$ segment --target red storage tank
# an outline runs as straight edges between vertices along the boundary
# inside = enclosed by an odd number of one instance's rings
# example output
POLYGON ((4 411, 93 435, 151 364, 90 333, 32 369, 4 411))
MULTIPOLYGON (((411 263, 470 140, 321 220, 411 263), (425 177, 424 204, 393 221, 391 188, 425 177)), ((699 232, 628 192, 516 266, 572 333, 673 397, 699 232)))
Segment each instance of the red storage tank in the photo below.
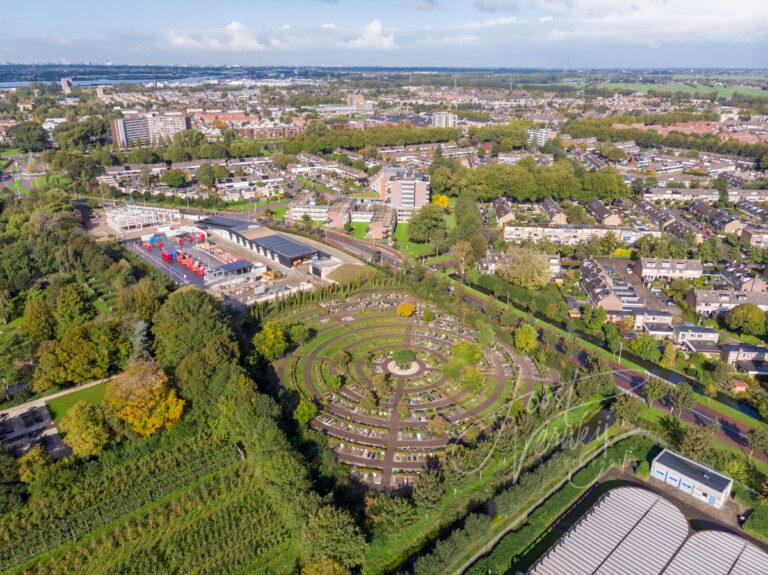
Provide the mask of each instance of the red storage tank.
POLYGON ((161 253, 161 257, 166 261, 170 261, 173 259, 171 253, 168 252, 164 250, 161 253))
POLYGON ((155 245, 157 248, 162 250, 164 246, 164 243, 162 242, 156 242, 155 245))
POLYGON ((199 267, 196 273, 200 276, 204 276, 205 272, 205 268, 203 267, 199 267))

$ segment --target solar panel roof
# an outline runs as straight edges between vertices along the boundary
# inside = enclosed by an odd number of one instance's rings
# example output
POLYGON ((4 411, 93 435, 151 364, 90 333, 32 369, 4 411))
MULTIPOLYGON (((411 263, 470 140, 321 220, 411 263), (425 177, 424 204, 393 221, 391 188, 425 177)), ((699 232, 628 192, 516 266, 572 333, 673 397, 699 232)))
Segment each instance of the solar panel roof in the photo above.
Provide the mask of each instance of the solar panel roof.
POLYGON ((278 234, 274 234, 251 239, 253 243, 259 245, 287 258, 294 258, 311 257, 317 254, 318 250, 299 242, 278 234))

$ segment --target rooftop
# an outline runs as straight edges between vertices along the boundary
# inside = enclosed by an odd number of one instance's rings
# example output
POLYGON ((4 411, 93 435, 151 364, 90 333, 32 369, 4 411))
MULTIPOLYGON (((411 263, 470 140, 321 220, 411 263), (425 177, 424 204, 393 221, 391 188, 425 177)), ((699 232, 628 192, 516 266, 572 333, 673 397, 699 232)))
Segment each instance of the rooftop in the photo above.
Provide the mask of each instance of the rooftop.
POLYGON ((684 475, 711 489, 720 492, 724 492, 732 481, 731 479, 695 462, 680 455, 664 449, 656 458, 654 462, 659 463, 684 475))

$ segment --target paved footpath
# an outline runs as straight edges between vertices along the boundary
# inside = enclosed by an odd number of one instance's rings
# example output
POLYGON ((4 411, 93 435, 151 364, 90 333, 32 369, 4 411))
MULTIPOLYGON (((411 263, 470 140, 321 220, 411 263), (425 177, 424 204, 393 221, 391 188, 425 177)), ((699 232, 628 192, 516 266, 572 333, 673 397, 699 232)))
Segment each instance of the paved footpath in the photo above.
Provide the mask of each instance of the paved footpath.
POLYGON ((16 406, 11 407, 5 410, 0 411, 0 415, 6 415, 10 418, 20 414, 33 407, 40 407, 44 405, 49 401, 56 398, 68 395, 72 393, 98 385, 110 379, 111 378, 105 378, 74 387, 68 388, 50 395, 38 398, 16 406))

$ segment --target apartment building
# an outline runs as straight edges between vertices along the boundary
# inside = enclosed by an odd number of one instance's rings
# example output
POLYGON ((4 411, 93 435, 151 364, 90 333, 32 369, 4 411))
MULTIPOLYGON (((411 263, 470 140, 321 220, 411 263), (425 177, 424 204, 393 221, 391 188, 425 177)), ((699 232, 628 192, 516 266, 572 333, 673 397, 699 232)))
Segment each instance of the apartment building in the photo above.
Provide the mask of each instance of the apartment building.
POLYGON ((766 292, 767 283, 746 264, 733 263, 726 266, 719 274, 721 279, 729 288, 737 291, 750 292, 766 292))
POLYGON ((397 222, 397 215, 396 211, 389 207, 381 204, 365 203, 359 203, 352 208, 350 215, 350 221, 354 223, 357 222, 369 224, 367 236, 373 239, 388 239, 394 230, 397 222))
POLYGON ((504 241, 520 242, 526 240, 538 241, 543 240, 548 240, 561 245, 572 245, 595 238, 601 238, 610 233, 615 235, 622 244, 633 245, 642 237, 646 236, 657 237, 661 235, 661 231, 629 228, 615 228, 591 226, 553 226, 531 225, 508 225, 504 227, 504 241))
POLYGON ((653 204, 644 200, 636 202, 635 210, 638 214, 644 217, 662 230, 674 222, 676 218, 670 210, 653 204))
POLYGON ((549 141, 555 138, 557 135, 557 131, 547 128, 533 128, 527 130, 527 135, 528 143, 533 144, 539 147, 544 146, 549 141))
POLYGON ((734 365, 739 370, 753 376, 763 376, 768 375, 768 348, 763 346, 744 344, 727 344, 722 347, 721 356, 721 360, 731 365, 734 365))
POLYGON ((683 344, 687 342, 710 342, 717 343, 720 335, 718 330, 714 328, 706 326, 701 326, 690 324, 680 324, 673 327, 674 335, 674 341, 678 344, 683 344))
POLYGON ((306 215, 313 221, 329 222, 328 214, 331 207, 331 203, 326 201, 320 201, 318 194, 312 194, 294 200, 289 206, 288 211, 289 217, 291 221, 303 221, 306 215))
POLYGON ((694 289, 686 297, 686 301, 697 314, 705 316, 713 316, 723 314, 737 306, 743 304, 753 304, 757 306, 763 311, 768 311, 768 294, 761 292, 748 292, 732 290, 716 290, 694 289))
POLYGON ((500 197, 493 200, 492 207, 494 211, 496 222, 499 227, 502 227, 514 219, 514 215, 512 203, 507 198, 500 197))
POLYGON ((373 183, 373 189, 379 193, 381 200, 397 211, 397 220, 401 222, 409 221, 413 213, 430 202, 430 196, 429 175, 417 171, 403 168, 389 168, 382 171, 373 183))
POLYGON ((581 263, 580 270, 581 274, 580 283, 581 288, 587 295, 592 306, 603 309, 608 313, 609 317, 618 318, 630 311, 636 318, 639 311, 643 309, 643 303, 631 285, 621 279, 618 275, 603 268, 597 260, 589 259, 581 263))
POLYGON ((719 200, 720 196, 719 191, 715 189, 687 188, 677 188, 656 187, 647 189, 643 193, 643 199, 649 202, 663 202, 684 203, 698 201, 713 203, 719 200))
POLYGON ((593 216, 598 224, 604 226, 615 227, 621 225, 621 218, 611 210, 600 200, 590 200, 586 202, 586 208, 589 214, 593 216))
POLYGON ((740 238, 743 243, 751 247, 768 248, 768 228, 762 227, 756 227, 748 225, 742 229, 740 238))
POLYGON ((444 111, 434 112, 432 115, 432 126, 436 128, 453 128, 457 127, 458 123, 458 116, 452 112, 444 111))
POLYGON ((551 198, 545 198, 540 205, 542 212, 547 216, 549 224, 555 226, 562 226, 567 224, 567 217, 560 207, 558 203, 551 198))
POLYGON ((703 267, 700 260, 686 259, 650 258, 641 258, 634 263, 634 270, 636 275, 648 283, 658 280, 670 281, 674 279, 684 279, 693 280, 703 276, 703 267))
POLYGON ((744 199, 740 199, 736 205, 736 209, 750 217, 751 217, 761 222, 768 222, 768 208, 748 200, 744 199))
POLYGON ((727 234, 729 233, 740 234, 745 225, 743 222, 734 216, 728 211, 716 208, 702 201, 697 201, 692 203, 689 209, 691 213, 702 219, 718 233, 727 234))
POLYGON ((160 141, 170 141, 178 133, 189 128, 188 118, 180 112, 150 113, 144 113, 136 111, 124 112, 123 117, 113 119, 110 124, 112 139, 115 146, 119 148, 124 148, 129 146, 154 144, 160 141))

